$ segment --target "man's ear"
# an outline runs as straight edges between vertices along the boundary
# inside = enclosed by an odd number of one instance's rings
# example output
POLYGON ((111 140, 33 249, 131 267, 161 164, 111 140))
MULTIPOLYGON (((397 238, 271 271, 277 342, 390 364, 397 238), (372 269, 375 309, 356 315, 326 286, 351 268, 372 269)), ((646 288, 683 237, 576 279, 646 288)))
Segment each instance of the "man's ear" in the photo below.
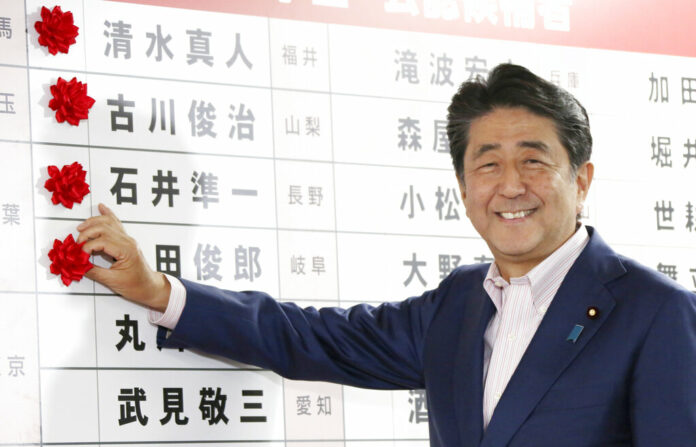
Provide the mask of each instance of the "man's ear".
POLYGON ((461 176, 459 174, 455 172, 455 176, 457 180, 459 186, 460 192, 461 197, 463 201, 466 199, 466 190, 463 177, 463 172, 461 176))
POLYGON ((582 209, 582 205, 586 198, 593 178, 594 170, 594 166, 589 160, 578 168, 576 176, 577 194, 578 214, 582 209))

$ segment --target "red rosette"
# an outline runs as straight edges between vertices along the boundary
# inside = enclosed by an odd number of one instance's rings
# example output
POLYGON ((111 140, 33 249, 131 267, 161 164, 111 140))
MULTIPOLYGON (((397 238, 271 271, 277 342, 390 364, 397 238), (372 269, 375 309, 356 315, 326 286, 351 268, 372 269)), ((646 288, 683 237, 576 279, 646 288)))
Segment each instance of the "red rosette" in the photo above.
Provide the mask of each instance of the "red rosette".
POLYGON ((89 186, 85 181, 86 173, 80 163, 75 162, 70 165, 65 165, 59 171, 56 165, 48 166, 48 173, 50 177, 43 186, 50 192, 54 192, 51 198, 53 204, 61 203, 67 208, 72 209, 74 202, 81 203, 84 196, 90 192, 89 186))
POLYGON ((80 121, 88 118, 88 112, 96 100, 87 95, 87 84, 77 81, 75 77, 68 82, 59 76, 56 84, 50 87, 50 91, 53 97, 50 101, 48 105, 52 110, 57 111, 55 115, 57 122, 61 123, 65 121, 72 125, 78 126, 80 121))
POLYGON ((41 21, 36 21, 34 26, 39 35, 38 41, 40 45, 47 47, 50 54, 55 55, 57 52, 68 53, 69 47, 77 41, 75 39, 78 35, 78 27, 74 25, 74 21, 73 14, 69 11, 63 13, 60 6, 56 6, 51 10, 44 6, 41 11, 41 21))
POLYGON ((79 244, 76 243, 71 233, 63 242, 57 239, 54 240, 53 248, 49 251, 48 256, 51 261, 50 270, 53 274, 60 275, 63 283, 68 287, 72 281, 80 281, 86 272, 90 270, 93 266, 89 259, 90 255, 81 249, 86 241, 79 244))

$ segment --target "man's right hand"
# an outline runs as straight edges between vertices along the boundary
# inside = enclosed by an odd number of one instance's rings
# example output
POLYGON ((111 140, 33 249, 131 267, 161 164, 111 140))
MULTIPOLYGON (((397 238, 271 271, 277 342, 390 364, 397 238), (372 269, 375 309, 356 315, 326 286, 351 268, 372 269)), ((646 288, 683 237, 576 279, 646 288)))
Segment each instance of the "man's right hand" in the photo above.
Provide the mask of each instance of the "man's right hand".
POLYGON ((116 293, 128 299, 164 313, 167 306, 171 289, 169 282, 164 275, 151 269, 138 247, 137 242, 125 232, 122 224, 113 212, 103 204, 99 204, 98 208, 101 215, 89 218, 77 227, 79 234, 77 242, 87 241, 83 247, 84 251, 90 254, 104 253, 114 258, 115 262, 108 268, 95 266, 87 272, 85 276, 106 286, 116 293))

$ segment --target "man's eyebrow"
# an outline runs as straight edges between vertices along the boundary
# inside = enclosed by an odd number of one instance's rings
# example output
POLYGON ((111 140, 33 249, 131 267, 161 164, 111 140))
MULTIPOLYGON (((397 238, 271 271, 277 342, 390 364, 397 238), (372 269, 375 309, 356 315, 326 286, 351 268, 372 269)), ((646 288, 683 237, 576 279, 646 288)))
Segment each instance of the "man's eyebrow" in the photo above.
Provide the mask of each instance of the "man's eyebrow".
POLYGON ((528 141, 524 140, 526 141, 521 141, 517 143, 517 146, 520 147, 536 149, 540 151, 545 153, 549 153, 549 148, 547 144, 541 141, 528 141))
POLYGON ((484 144, 478 147, 475 151, 473 156, 473 160, 475 160, 482 155, 487 152, 495 149, 499 149, 501 147, 500 144, 496 143, 491 143, 487 144, 484 144))
MULTIPOLYGON (((518 142, 517 145, 518 147, 535 149, 545 153, 549 153, 549 146, 542 141, 536 140, 524 140, 518 142)), ((488 144, 483 144, 476 149, 474 153, 473 158, 475 160, 487 152, 496 149, 500 149, 501 145, 498 143, 486 143, 488 144)))

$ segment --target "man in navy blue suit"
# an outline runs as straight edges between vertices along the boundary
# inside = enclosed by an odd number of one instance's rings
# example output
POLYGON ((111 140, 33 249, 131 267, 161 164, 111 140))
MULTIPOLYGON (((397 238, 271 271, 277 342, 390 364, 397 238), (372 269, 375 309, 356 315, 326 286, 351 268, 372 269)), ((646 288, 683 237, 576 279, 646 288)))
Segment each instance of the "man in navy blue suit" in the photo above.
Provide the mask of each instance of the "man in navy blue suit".
POLYGON ((277 302, 261 292, 229 292, 153 272, 112 212, 100 204, 101 216, 89 218, 77 228, 87 253, 103 251, 117 259, 110 269, 94 267, 87 275, 125 297, 160 312, 152 320, 162 326, 157 338, 164 347, 192 347, 269 369, 289 378, 332 381, 355 386, 386 389, 427 389, 431 446, 550 446, 557 447, 622 446, 659 447, 696 445, 696 297, 670 280, 612 251, 593 228, 582 225, 578 219, 594 174, 590 158, 592 143, 587 112, 573 96, 519 66, 504 64, 493 69, 488 78, 463 83, 449 107, 448 128, 452 158, 467 216, 490 248, 495 260, 491 265, 462 266, 451 273, 436 289, 401 302, 349 308, 302 309, 292 304, 277 302))

